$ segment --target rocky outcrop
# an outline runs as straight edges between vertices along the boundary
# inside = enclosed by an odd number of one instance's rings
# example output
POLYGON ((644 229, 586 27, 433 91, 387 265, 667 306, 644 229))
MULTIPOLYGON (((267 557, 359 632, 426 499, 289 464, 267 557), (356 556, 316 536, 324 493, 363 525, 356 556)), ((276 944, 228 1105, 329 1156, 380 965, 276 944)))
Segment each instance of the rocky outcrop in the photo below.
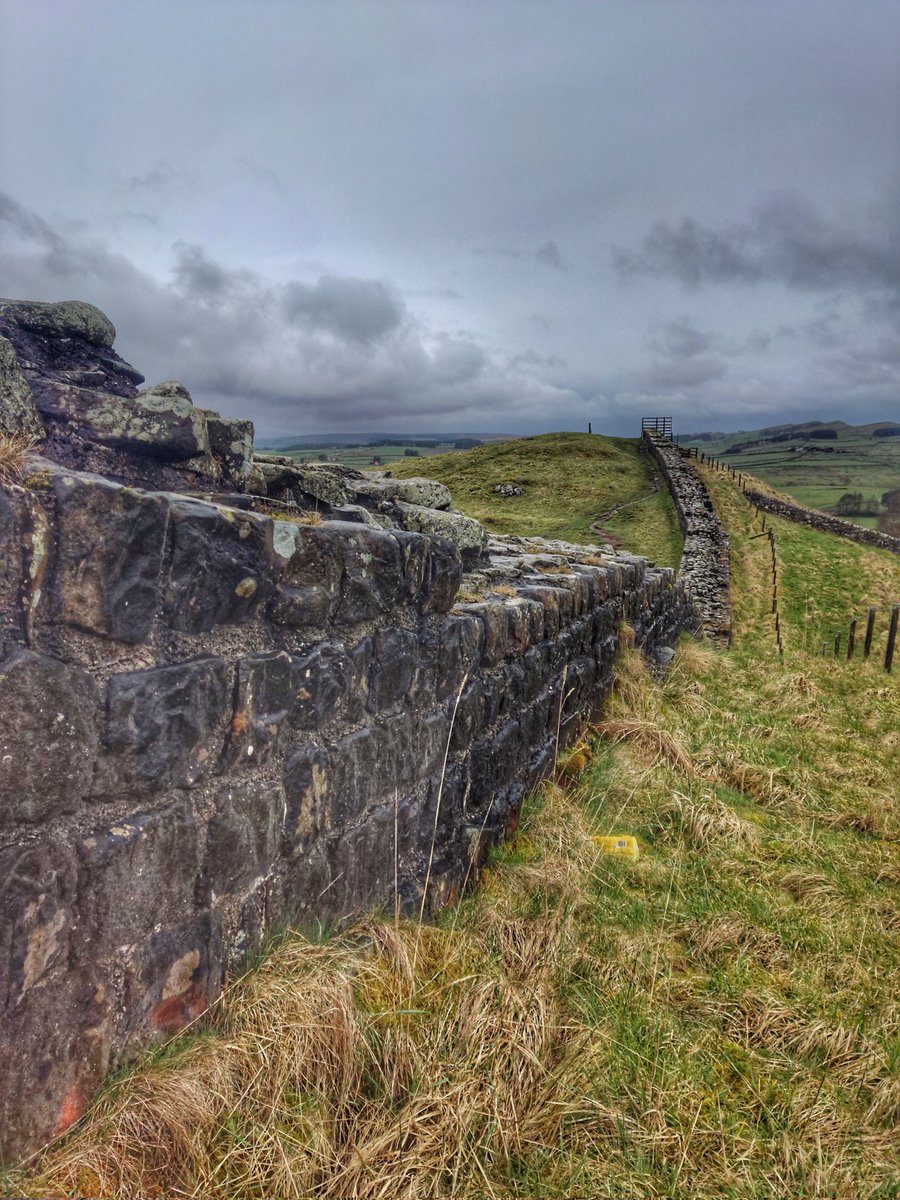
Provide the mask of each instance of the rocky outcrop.
POLYGON ((477 561, 487 545, 487 533, 479 523, 451 510, 451 494, 445 486, 429 479, 392 479, 388 473, 367 474, 334 464, 299 464, 289 456, 254 452, 252 421, 229 418, 195 405, 185 385, 173 380, 138 389, 144 377, 114 352, 115 327, 101 311, 83 302, 45 303, 0 300, 0 429, 42 440, 41 453, 46 459, 76 471, 95 473, 117 482, 154 490, 190 492, 240 508, 316 514, 318 518, 348 520, 375 527, 433 534, 453 540, 469 565, 477 561))
POLYGON ((723 526, 716 516, 710 495, 700 476, 671 440, 652 430, 644 430, 642 435, 645 447, 657 462, 672 494, 684 540, 683 552, 678 574, 700 612, 706 635, 716 642, 727 643, 730 639, 731 621, 729 541, 723 526))

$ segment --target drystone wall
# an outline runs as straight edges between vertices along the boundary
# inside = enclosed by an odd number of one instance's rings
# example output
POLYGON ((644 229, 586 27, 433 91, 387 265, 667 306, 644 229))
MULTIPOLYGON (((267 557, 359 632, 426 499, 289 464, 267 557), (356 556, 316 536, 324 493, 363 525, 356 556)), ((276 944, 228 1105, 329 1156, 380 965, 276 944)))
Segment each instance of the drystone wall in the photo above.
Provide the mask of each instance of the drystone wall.
POLYGON ((807 525, 811 528, 843 537, 862 544, 877 547, 900 555, 900 539, 826 514, 784 501, 754 490, 745 489, 746 498, 761 510, 794 522, 807 525))
POLYGON ((697 472, 672 441, 651 430, 644 430, 643 437, 645 447, 657 462, 673 497, 684 540, 683 553, 679 568, 679 577, 700 612, 706 636, 715 642, 726 643, 730 640, 731 620, 729 543, 726 531, 716 516, 708 490, 697 472))
POLYGON ((675 573, 603 547, 496 538, 452 509, 440 484, 371 478, 252 454, 239 427, 215 449, 208 436, 214 418, 197 414, 181 385, 167 385, 152 398, 79 396, 66 423, 59 390, 91 382, 95 350, 113 372, 106 317, 78 306, 6 306, 14 360, 0 382, 8 425, 43 439, 20 477, 0 480, 0 1154, 10 1162, 72 1125, 109 1069, 196 1018, 266 931, 283 924, 346 917, 371 906, 413 911, 450 902, 475 876, 489 845, 515 826, 521 799, 609 692, 623 621, 647 654, 659 656, 697 616, 675 573), (198 431, 206 469, 169 453, 187 426, 198 431), (53 375, 56 361, 81 379, 77 385, 53 375), (72 466, 103 464, 119 480, 72 466))

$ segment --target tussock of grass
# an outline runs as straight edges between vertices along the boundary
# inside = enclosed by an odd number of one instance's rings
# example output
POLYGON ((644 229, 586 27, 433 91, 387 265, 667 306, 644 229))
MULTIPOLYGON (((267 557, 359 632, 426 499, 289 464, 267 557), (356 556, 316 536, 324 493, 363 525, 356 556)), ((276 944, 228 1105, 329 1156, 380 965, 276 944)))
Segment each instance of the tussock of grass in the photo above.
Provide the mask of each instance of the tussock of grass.
POLYGON ((714 844, 730 844, 752 846, 757 843, 759 835, 757 827, 738 816, 730 806, 707 793, 697 802, 675 791, 670 801, 661 806, 660 817, 663 824, 674 826, 692 847, 702 850, 714 844))
POLYGON ((0 431, 0 482, 14 482, 22 477, 27 467, 29 456, 38 443, 36 438, 30 435, 11 433, 0 431))
POLYGON ((619 718, 601 722, 597 726, 597 732, 614 743, 625 741, 634 746, 651 765, 667 762, 687 776, 695 773, 690 757, 676 736, 670 732, 655 725, 652 721, 638 718, 619 718))

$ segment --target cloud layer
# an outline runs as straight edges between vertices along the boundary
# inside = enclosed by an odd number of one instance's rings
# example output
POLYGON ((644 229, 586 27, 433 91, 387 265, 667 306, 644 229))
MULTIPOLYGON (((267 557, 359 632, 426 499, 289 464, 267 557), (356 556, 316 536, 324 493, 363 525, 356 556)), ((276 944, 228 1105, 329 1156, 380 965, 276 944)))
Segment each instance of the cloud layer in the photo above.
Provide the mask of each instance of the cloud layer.
POLYGON ((495 360, 472 339, 427 329, 410 312, 395 287, 384 281, 325 274, 312 283, 295 280, 276 283, 246 269, 231 269, 213 259, 199 244, 174 244, 170 279, 160 282, 96 239, 74 231, 63 232, 0 192, 0 225, 5 226, 0 264, 9 292, 39 298, 70 298, 68 288, 108 311, 120 330, 116 347, 152 380, 174 376, 187 383, 198 402, 220 405, 225 412, 252 415, 264 430, 404 428, 408 422, 431 421, 435 427, 483 427, 486 412, 502 424, 581 404, 580 396, 522 373, 520 364, 495 360))
POLYGON ((727 427, 814 416, 866 420, 894 415, 900 387, 900 150, 895 131, 900 102, 900 7, 895 0, 753 0, 603 0, 503 0, 372 4, 359 0, 253 4, 183 0, 174 37, 170 5, 4 0, 0 61, 0 132, 6 197, 0 200, 0 290, 27 297, 88 299, 107 311, 119 330, 119 349, 152 379, 179 376, 201 403, 254 417, 266 433, 386 429, 532 432, 557 426, 634 434, 644 413, 670 413, 683 424, 727 427))

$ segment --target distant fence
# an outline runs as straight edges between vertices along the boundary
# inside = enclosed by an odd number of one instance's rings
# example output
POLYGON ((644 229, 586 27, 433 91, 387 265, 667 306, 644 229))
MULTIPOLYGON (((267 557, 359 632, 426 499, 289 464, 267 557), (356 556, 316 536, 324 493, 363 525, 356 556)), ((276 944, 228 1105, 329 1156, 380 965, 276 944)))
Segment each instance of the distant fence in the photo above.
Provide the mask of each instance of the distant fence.
MULTIPOLYGON (((765 507, 787 520, 799 520, 792 512, 783 512, 781 508, 789 508, 798 512, 810 512, 797 506, 787 505, 748 489, 743 474, 733 466, 691 447, 681 449, 682 457, 699 458, 699 462, 730 475, 754 510, 754 517, 761 520, 760 530, 751 534, 750 540, 767 536, 771 552, 771 611, 776 648, 782 658, 784 653, 778 595, 778 562, 775 536, 771 524, 767 529, 765 507)), ((883 663, 884 670, 890 674, 892 670, 900 621, 900 603, 893 603, 886 608, 869 607, 865 621, 865 629, 859 659, 864 662, 870 658, 875 642, 879 613, 889 613, 883 663)), ((833 638, 822 642, 820 654, 839 658, 844 654, 847 660, 856 659, 860 621, 858 617, 853 617, 846 628, 836 631, 833 638)), ((824 531, 847 536, 843 529, 824 528, 824 531)), ((879 548, 896 549, 876 541, 879 548)), ((849 526, 850 522, 834 522, 841 526, 849 526)), ((872 531, 860 529, 861 533, 871 535, 872 531)), ((869 538, 853 539, 868 542, 869 538)), ((886 539, 895 543, 899 539, 886 539)), ((804 522, 815 526, 815 522, 804 522)))

